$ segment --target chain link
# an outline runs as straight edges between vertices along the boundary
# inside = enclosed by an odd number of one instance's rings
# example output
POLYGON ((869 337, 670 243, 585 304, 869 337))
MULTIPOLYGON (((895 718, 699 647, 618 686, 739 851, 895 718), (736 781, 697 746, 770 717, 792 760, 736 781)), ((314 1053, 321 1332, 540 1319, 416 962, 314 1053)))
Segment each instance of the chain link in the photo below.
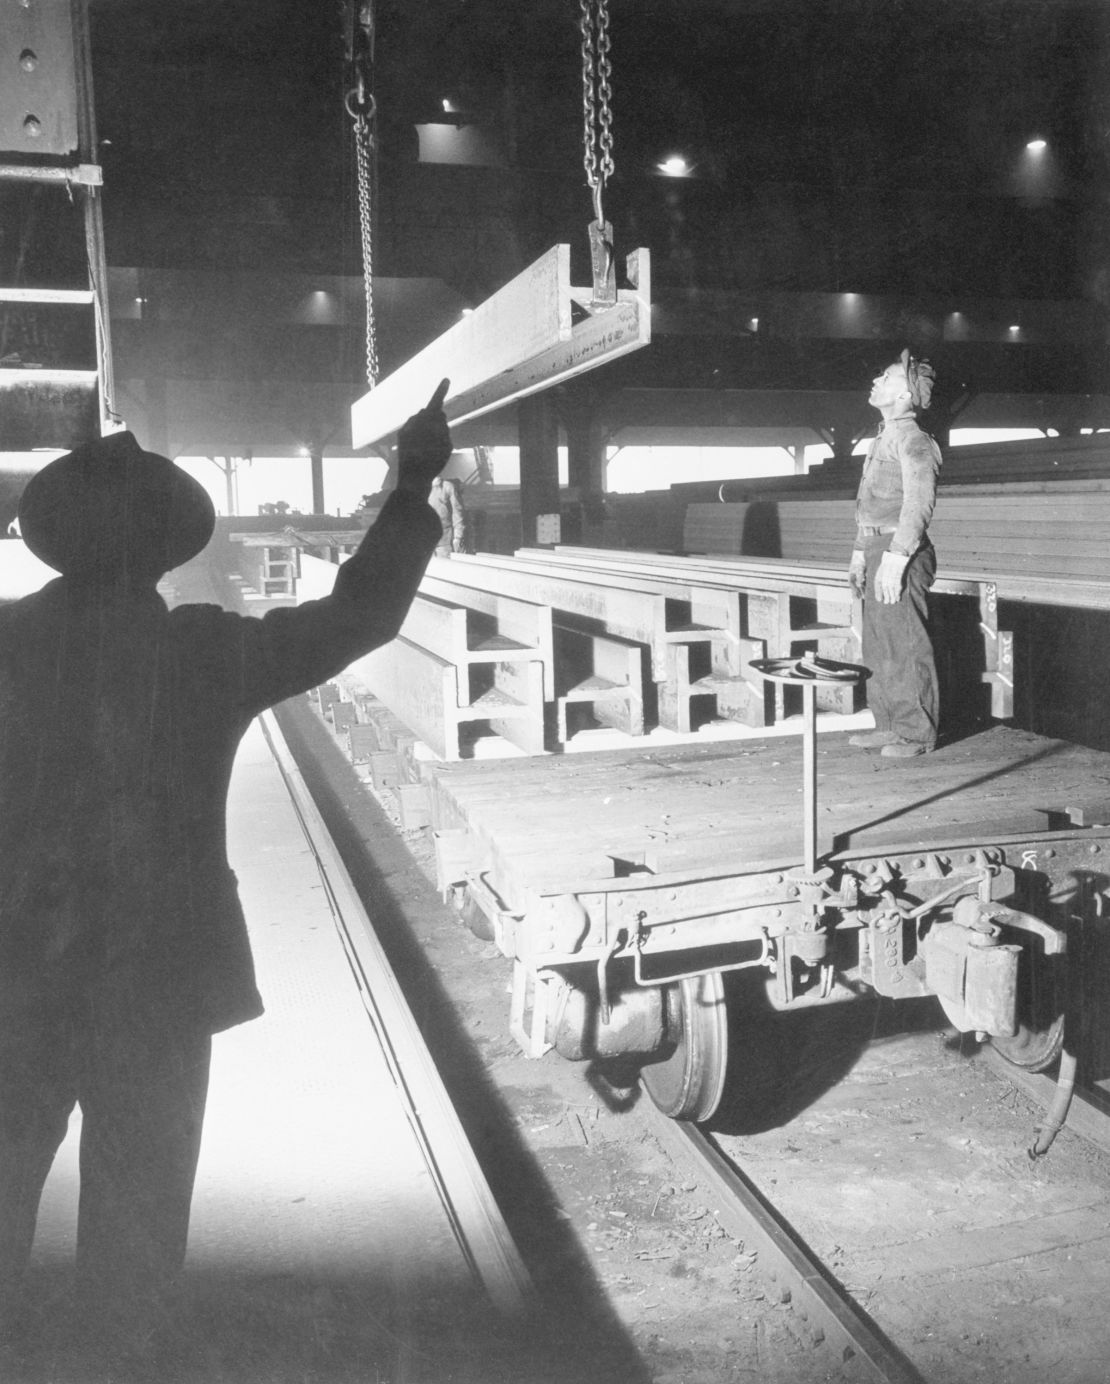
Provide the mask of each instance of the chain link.
POLYGON ((582 37, 582 66, 584 133, 584 164, 587 183, 593 195, 595 217, 599 224, 603 224, 602 197, 606 182, 614 172, 611 101, 612 97, 608 0, 580 0, 580 26, 582 37))
POLYGON ((379 368, 373 295, 373 257, 371 184, 373 136, 369 119, 364 113, 354 116, 354 132, 358 199, 365 298, 365 359, 367 383, 372 390, 377 381, 379 368))
POLYGON ((352 121, 355 151, 358 206, 365 299, 365 364, 367 384, 372 390, 377 381, 379 366, 373 294, 373 233, 372 216, 374 133, 376 102, 372 92, 372 74, 375 43, 375 26, 372 0, 345 0, 344 7, 346 26, 346 58, 352 83, 344 98, 344 106, 352 121))

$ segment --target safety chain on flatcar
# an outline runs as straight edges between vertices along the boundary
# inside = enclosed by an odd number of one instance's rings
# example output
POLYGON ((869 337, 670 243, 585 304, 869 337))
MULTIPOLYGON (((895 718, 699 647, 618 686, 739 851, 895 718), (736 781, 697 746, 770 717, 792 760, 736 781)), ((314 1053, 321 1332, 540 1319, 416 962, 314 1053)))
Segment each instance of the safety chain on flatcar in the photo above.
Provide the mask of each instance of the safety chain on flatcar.
POLYGON ((377 381, 379 366, 373 292, 373 246, 372 207, 373 159, 376 145, 374 127, 377 109, 372 87, 375 39, 375 26, 372 0, 346 0, 346 56, 352 83, 344 98, 344 104, 353 124, 360 234, 365 298, 365 367, 367 383, 372 390, 377 381))
POLYGON ((612 226, 604 218, 603 200, 605 187, 614 170, 611 100, 612 96, 608 0, 580 0, 584 130, 584 164, 587 184, 592 196, 594 219, 589 228, 593 286, 590 308, 597 311, 617 303, 615 261, 612 226))

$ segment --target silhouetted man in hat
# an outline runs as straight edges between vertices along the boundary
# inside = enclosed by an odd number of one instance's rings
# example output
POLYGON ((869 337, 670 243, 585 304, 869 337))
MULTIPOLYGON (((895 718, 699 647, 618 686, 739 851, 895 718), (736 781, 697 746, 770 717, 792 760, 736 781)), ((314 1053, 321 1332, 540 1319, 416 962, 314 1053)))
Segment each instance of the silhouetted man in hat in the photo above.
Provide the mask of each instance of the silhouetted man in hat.
POLYGON ((862 660, 871 670, 867 694, 876 729, 851 737, 851 745, 880 749, 885 757, 910 758, 931 751, 936 744, 939 700, 934 654, 928 629, 927 592, 935 579, 936 557, 927 531, 934 508, 941 453, 936 441, 917 424, 917 413, 929 407, 935 375, 931 366, 905 351, 874 380, 868 402, 883 415, 879 431, 865 458, 856 506, 857 533, 848 576, 854 593, 863 597, 862 660))
POLYGON ((155 589, 160 576, 201 551, 213 530, 213 507, 202 487, 167 459, 142 451, 130 432, 111 435, 56 460, 28 482, 19 519, 29 550, 63 574, 32 595, 0 609, 0 1328, 13 1325, 43 1185, 75 1104, 83 1111, 77 1265, 80 1302, 110 1347, 141 1348, 161 1322, 182 1266, 207 1088, 211 1035, 261 1014, 247 932, 225 849, 225 799, 237 744, 257 712, 334 676, 358 656, 394 638, 443 529, 427 501, 431 482, 452 452, 440 387, 429 406, 409 420, 399 435, 399 484, 355 554, 339 569, 331 596, 254 619, 202 604, 168 610, 155 589))

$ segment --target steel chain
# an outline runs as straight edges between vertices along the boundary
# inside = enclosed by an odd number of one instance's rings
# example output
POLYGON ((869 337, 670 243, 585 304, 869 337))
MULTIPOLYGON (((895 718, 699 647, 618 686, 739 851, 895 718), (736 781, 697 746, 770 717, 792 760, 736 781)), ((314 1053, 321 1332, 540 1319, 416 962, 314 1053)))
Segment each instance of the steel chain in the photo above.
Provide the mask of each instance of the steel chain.
POLYGON ((611 100, 611 74, 608 0, 580 0, 580 25, 582 37, 582 66, 584 133, 584 164, 587 183, 593 194, 595 217, 599 224, 603 224, 602 196, 606 182, 614 171, 611 100))
POLYGON ((358 198, 365 298, 366 331, 365 336, 366 378, 370 389, 376 384, 379 368, 373 296, 373 256, 372 233, 371 176, 373 137, 369 118, 360 112, 354 118, 354 131, 358 198))

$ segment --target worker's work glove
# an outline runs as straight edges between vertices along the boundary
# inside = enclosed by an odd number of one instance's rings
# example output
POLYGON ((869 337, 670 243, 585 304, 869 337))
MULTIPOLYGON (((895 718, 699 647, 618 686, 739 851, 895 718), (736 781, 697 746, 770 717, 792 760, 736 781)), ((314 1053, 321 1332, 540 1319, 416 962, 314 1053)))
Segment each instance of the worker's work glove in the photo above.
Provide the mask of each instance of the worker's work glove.
POLYGON ((880 603, 895 604, 900 600, 903 584, 905 570, 909 560, 909 555, 896 553, 889 550, 883 553, 879 568, 875 578, 875 593, 880 603))
POLYGON ((426 500, 430 491, 432 480, 442 469, 452 454, 452 442, 443 406, 450 381, 443 380, 426 406, 408 419, 399 432, 397 448, 398 454, 397 489, 408 491, 426 500))
POLYGON ((866 559, 863 551, 857 549, 852 552, 848 571, 848 577, 849 587, 854 597, 862 599, 865 595, 866 579, 866 559))

